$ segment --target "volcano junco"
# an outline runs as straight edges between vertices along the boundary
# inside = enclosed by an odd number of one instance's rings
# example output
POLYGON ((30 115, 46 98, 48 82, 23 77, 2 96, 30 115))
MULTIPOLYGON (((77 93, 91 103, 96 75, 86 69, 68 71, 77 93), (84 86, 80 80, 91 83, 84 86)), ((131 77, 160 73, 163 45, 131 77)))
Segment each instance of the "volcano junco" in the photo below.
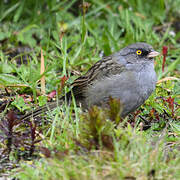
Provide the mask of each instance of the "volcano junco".
MULTIPOLYGON (((72 90, 68 93, 66 95, 68 101, 72 100, 72 92, 74 96, 77 104, 81 104, 82 108, 87 109, 93 105, 105 105, 109 101, 109 97, 119 99, 122 104, 123 109, 122 110, 121 117, 124 117, 135 110, 144 103, 155 89, 156 81, 156 74, 154 68, 154 62, 153 58, 160 54, 153 50, 152 46, 148 44, 139 42, 134 44, 130 45, 111 55, 103 58, 92 66, 84 75, 76 79, 72 84, 72 90)), ((51 109, 57 106, 56 102, 52 102, 45 107, 35 110, 33 114, 28 114, 23 117, 24 120, 31 116, 35 117, 36 116, 47 110, 47 106, 51 109)), ((62 96, 61 100, 65 98, 62 96)))

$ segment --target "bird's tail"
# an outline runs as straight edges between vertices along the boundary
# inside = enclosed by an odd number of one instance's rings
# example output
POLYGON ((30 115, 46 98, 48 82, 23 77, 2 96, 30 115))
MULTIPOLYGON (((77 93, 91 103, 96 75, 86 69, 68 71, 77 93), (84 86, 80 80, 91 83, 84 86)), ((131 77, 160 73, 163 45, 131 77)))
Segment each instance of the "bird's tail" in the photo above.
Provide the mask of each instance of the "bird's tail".
POLYGON ((58 106, 60 106, 65 102, 67 102, 69 104, 71 100, 71 92, 69 92, 64 96, 63 96, 59 99, 58 100, 58 101, 53 102, 49 102, 44 106, 36 109, 26 114, 19 119, 25 121, 31 119, 29 118, 33 118, 33 119, 41 116, 42 114, 54 109, 58 106))
POLYGON ((48 102, 47 105, 44 106, 36 109, 26 114, 20 118, 21 120, 25 121, 30 119, 31 118, 35 119, 36 118, 41 116, 42 114, 54 109, 59 105, 61 104, 59 103, 63 103, 62 99, 61 101, 57 103, 58 102, 48 102))

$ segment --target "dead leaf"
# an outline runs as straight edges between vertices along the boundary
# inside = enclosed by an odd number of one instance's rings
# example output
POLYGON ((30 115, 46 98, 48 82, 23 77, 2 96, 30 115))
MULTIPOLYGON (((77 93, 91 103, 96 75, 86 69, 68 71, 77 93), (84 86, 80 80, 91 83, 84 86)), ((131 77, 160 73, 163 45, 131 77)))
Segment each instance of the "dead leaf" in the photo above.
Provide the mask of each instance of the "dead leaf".
POLYGON ((179 78, 173 77, 166 77, 162 79, 157 82, 157 84, 159 84, 163 82, 175 80, 180 80, 179 78))

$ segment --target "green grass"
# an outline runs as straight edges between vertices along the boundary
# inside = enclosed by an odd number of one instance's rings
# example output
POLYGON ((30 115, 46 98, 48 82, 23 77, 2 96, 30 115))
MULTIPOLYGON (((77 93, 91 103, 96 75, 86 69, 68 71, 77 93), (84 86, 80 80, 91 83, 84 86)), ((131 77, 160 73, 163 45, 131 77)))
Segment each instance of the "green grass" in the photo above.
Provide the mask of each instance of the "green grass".
MULTIPOLYGON (((0 89, 0 94, 4 94, 4 86, 11 95, 9 99, 21 94, 34 98, 34 102, 23 103, 22 98, 14 100, 14 103, 6 107, 0 115, 2 124, 3 118, 9 109, 19 113, 31 109, 39 104, 46 103, 46 98, 43 96, 39 97, 40 87, 40 55, 42 47, 45 62, 46 94, 59 89, 61 80, 64 75, 68 76, 67 85, 77 77, 87 71, 89 67, 100 59, 100 54, 108 55, 119 50, 129 44, 141 41, 151 44, 155 50, 162 52, 162 46, 168 46, 168 54, 164 72, 162 72, 162 56, 156 59, 155 68, 159 80, 171 77, 175 78, 158 84, 156 90, 140 109, 140 115, 152 125, 147 131, 142 130, 143 120, 138 116, 132 116, 128 117, 118 125, 116 121, 109 121, 116 117, 118 122, 117 111, 111 116, 112 110, 94 108, 88 113, 84 113, 73 102, 72 106, 63 105, 48 114, 48 118, 37 123, 35 140, 43 139, 34 143, 35 147, 31 156, 26 156, 30 151, 29 147, 33 144, 31 135, 35 123, 29 124, 21 124, 13 128, 15 138, 20 137, 18 146, 12 145, 8 160, 1 157, 0 173, 5 176, 17 177, 24 180, 35 179, 110 179, 180 179, 180 124, 179 120, 180 116, 180 84, 178 78, 180 78, 180 38, 177 28, 174 24, 180 17, 179 10, 180 4, 179 0, 169 0, 150 1, 137 0, 121 1, 89 0, 90 6, 86 12, 82 14, 82 9, 78 7, 76 0, 70 2, 65 0, 58 3, 54 0, 45 2, 37 1, 25 1, 20 2, 16 0, 6 3, 0 2, 0 89), (29 49, 16 54, 20 47, 28 47, 29 49), (25 61, 26 64, 17 65, 18 61, 25 61), (17 167, 11 170, 8 169, 8 163, 12 164, 10 168, 17 167), (175 35, 170 35, 173 30, 175 35)), ((7 151, 9 144, 0 137, 0 151, 7 151)), ((68 91, 70 86, 66 86, 61 93, 68 91)), ((0 135, 4 132, 1 127, 0 135)), ((7 100, 4 95, 2 101, 7 100)), ((118 107, 118 103, 112 107, 118 107)))

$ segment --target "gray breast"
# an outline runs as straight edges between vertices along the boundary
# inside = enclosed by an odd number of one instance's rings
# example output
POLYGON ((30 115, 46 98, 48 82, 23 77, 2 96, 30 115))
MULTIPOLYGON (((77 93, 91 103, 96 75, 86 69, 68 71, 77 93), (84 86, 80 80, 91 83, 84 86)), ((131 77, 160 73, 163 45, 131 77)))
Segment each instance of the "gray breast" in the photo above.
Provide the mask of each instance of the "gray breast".
POLYGON ((133 65, 127 66, 127 70, 122 72, 118 75, 114 75, 109 77, 107 77, 98 81, 94 82, 94 84, 90 86, 89 87, 86 94, 86 106, 105 104, 108 100, 110 96, 114 98, 120 99, 120 100, 123 105, 122 118, 131 112, 132 112, 145 102, 145 101, 151 94, 155 88, 156 80, 156 74, 154 70, 153 63, 148 63, 150 64, 136 66, 136 68, 132 68, 133 65))

